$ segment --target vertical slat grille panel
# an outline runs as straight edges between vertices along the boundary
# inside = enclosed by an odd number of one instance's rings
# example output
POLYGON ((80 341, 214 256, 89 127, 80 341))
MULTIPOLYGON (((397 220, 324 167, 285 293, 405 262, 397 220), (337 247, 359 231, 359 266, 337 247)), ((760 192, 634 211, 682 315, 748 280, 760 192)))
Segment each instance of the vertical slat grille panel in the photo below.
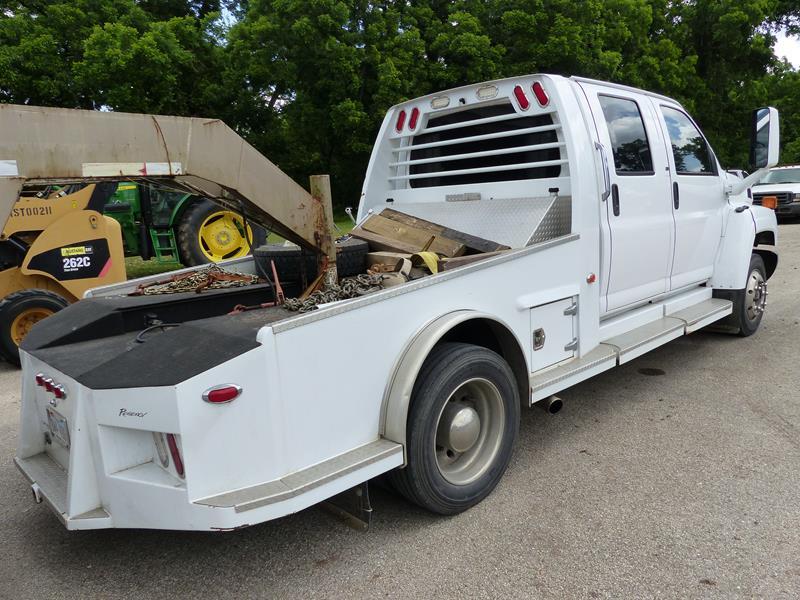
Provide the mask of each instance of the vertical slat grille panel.
POLYGON ((397 170, 392 180, 408 180, 411 187, 416 188, 559 177, 566 162, 563 145, 558 140, 558 125, 554 123, 553 113, 518 115, 509 101, 502 104, 482 106, 448 114, 430 116, 425 129, 414 137, 411 144, 392 166, 397 170))

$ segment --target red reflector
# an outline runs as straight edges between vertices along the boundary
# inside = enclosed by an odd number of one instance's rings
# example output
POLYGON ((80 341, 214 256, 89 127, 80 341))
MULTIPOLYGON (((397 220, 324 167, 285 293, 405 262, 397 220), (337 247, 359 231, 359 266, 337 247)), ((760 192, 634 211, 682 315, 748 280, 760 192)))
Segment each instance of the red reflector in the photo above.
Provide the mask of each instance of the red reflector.
POLYGON ((226 403, 230 402, 240 395, 242 391, 242 387, 232 384, 225 384, 227 385, 218 386, 205 391, 202 396, 205 401, 212 403, 226 403))
POLYGON ((44 384, 45 379, 44 375, 40 373, 35 376, 35 381, 37 386, 43 386, 44 384))
POLYGON ((184 467, 178 446, 174 435, 169 432, 166 436, 167 442, 174 465, 177 473, 180 477, 184 477, 184 467))
POLYGON ((61 385, 55 385, 53 389, 54 396, 58 399, 62 399, 66 398, 66 393, 65 388, 61 385))
POLYGON ((411 112, 409 122, 409 129, 413 130, 416 128, 420 112, 418 108, 414 107, 411 112))
POLYGON ((406 112, 403 110, 401 110, 398 115, 396 126, 396 128, 397 132, 401 132, 403 129, 405 122, 406 116, 406 112))
POLYGON ((47 392, 52 392, 54 388, 54 383, 52 379, 48 378, 44 380, 44 386, 47 392))
POLYGON ((538 102, 542 107, 546 106, 549 102, 549 98, 541 83, 539 82, 534 82, 532 86, 532 90, 538 102))
POLYGON ((526 110, 530 107, 530 103, 523 89, 520 85, 516 85, 513 91, 519 105, 522 110, 526 110))

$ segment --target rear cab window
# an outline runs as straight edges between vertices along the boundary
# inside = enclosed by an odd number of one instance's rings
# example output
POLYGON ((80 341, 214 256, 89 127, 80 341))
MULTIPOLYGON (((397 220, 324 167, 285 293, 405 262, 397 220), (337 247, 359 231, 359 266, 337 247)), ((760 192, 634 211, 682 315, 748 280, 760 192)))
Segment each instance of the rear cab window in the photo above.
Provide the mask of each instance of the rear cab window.
POLYGON ((685 113, 675 108, 662 105, 661 110, 670 140, 676 171, 678 175, 717 175, 717 169, 713 154, 709 145, 699 130, 685 113))
POLYGON ((654 173, 651 151, 643 119, 638 105, 635 100, 605 95, 598 95, 598 99, 606 121, 611 142, 616 173, 620 175, 646 175, 654 173))

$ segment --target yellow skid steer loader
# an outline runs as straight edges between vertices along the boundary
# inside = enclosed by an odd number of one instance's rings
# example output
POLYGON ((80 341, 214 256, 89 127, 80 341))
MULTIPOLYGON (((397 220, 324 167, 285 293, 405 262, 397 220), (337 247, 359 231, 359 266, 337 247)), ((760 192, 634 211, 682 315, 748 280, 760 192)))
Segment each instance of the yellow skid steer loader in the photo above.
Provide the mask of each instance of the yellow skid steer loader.
POLYGON ((18 346, 34 324, 80 298, 88 289, 125 280, 126 276, 121 229, 117 221, 102 214, 103 207, 116 188, 116 182, 85 185, 74 191, 69 186, 53 192, 20 197, 14 205, 0 237, 0 343, 0 355, 11 363, 19 364, 18 346))

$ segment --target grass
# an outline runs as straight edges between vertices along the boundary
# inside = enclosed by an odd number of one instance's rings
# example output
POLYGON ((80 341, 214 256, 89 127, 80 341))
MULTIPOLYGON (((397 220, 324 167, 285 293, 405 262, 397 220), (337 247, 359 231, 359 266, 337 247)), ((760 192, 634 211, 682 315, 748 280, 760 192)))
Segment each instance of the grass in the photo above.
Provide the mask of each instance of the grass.
POLYGON ((155 258, 147 261, 143 260, 139 257, 129 257, 125 259, 127 278, 131 279, 173 271, 183 267, 179 262, 159 262, 155 258))
MULTIPOLYGON (((138 257, 129 257, 125 259, 127 278, 131 279, 169 272, 182 268, 182 265, 178 262, 160 262, 155 259, 146 261, 138 257)), ((336 215, 334 219, 337 229, 335 235, 340 236, 350 232, 353 227, 353 223, 347 215, 336 215)), ((268 243, 280 243, 285 240, 277 235, 271 234, 268 238, 268 243)))

